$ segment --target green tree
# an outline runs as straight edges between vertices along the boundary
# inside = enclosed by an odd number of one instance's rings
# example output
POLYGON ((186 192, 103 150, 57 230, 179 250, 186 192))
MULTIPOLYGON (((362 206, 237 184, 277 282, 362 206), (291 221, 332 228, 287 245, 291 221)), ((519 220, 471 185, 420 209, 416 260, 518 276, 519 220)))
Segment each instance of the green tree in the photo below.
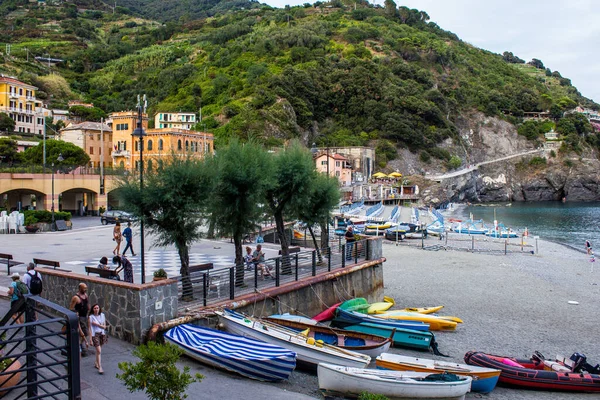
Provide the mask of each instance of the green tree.
POLYGON ((312 180, 315 168, 311 153, 298 142, 294 141, 291 145, 274 155, 273 172, 272 179, 266 191, 266 202, 275 219, 278 238, 281 244, 281 251, 283 258, 283 273, 290 273, 289 258, 289 246, 288 239, 285 234, 284 217, 297 215, 299 209, 306 203, 311 191, 312 180))
POLYGON ((80 118, 85 121, 94 121, 99 122, 102 118, 106 118, 107 114, 101 109, 96 107, 73 106, 69 108, 69 115, 80 118))
POLYGON ((174 245, 178 252, 181 264, 180 272, 182 279, 183 300, 193 300, 193 292, 189 272, 189 247, 201 238, 200 230, 206 213, 208 199, 212 194, 213 190, 214 172, 206 167, 206 161, 193 158, 189 156, 178 156, 173 154, 169 159, 164 162, 162 168, 154 169, 145 174, 145 186, 142 190, 136 177, 132 176, 121 182, 118 193, 124 204, 124 208, 142 220, 149 231, 155 235, 155 246, 167 246, 174 245))
POLYGON ((222 235, 229 235, 233 238, 235 249, 236 285, 241 286, 244 280, 243 239, 244 235, 256 229, 257 225, 264 217, 264 211, 260 204, 264 202, 265 191, 270 181, 271 163, 271 158, 264 148, 257 143, 252 141, 244 144, 237 140, 232 140, 229 145, 220 150, 214 161, 215 168, 210 168, 215 172, 216 178, 214 189, 211 196, 211 204, 210 208, 218 232, 222 235))
POLYGON ((455 169, 459 168, 462 164, 462 162, 461 158, 455 155, 453 155, 448 162, 448 167, 451 169, 455 169))
POLYGON ((321 248, 325 248, 329 247, 329 239, 327 236, 327 227, 329 223, 331 212, 337 205, 340 199, 339 182, 336 178, 328 176, 314 171, 314 177, 310 180, 311 184, 307 199, 297 211, 296 214, 297 219, 307 224, 312 239, 319 258, 319 262, 322 262, 322 255, 318 245, 312 228, 314 224, 319 224, 321 229, 321 248))
POLYGON ((0 113, 0 131, 5 132, 11 133, 14 132, 15 127, 16 123, 15 122, 8 114, 4 113, 0 113))
POLYGON ((133 350, 133 355, 140 359, 138 363, 126 362, 120 362, 118 366, 122 373, 115 376, 122 381, 127 389, 132 393, 138 391, 144 391, 151 400, 181 400, 189 397, 184 393, 192 382, 200 382, 203 378, 201 374, 189 375, 190 367, 186 366, 181 372, 175 363, 184 352, 178 347, 169 343, 161 345, 150 341, 147 345, 142 345, 133 350))
POLYGON ((19 157, 17 142, 11 139, 7 138, 0 138, 0 163, 5 164, 12 165, 16 162, 20 160, 20 155, 19 157))
POLYGON ((396 3, 392 0, 385 0, 384 4, 385 10, 385 14, 389 17, 395 17, 398 12, 396 3))
MULTIPOLYGON (((64 167, 73 168, 87 165, 90 161, 90 157, 79 147, 69 142, 51 139, 46 139, 46 161, 48 165, 54 163, 55 167, 60 168, 64 167), (57 158, 62 154, 63 161, 58 163, 57 158)), ((22 159, 26 164, 33 165, 43 165, 43 147, 41 143, 37 146, 34 146, 27 149, 22 153, 22 159)))

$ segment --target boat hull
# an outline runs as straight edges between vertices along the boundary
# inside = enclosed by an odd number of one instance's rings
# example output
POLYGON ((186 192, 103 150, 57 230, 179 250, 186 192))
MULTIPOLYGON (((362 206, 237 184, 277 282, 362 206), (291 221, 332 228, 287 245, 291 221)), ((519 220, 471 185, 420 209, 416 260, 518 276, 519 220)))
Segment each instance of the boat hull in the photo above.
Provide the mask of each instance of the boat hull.
POLYGON ((386 353, 379 356, 376 360, 376 366, 381 369, 401 371, 411 371, 433 373, 451 373, 464 376, 470 376, 473 380, 470 390, 483 393, 489 393, 494 389, 499 379, 501 371, 497 369, 487 368, 443 361, 404 356, 386 353))
POLYGON ((353 325, 365 322, 385 326, 392 328, 409 329, 423 331, 429 331, 429 325, 419 321, 408 321, 378 318, 365 314, 355 312, 351 312, 338 308, 336 311, 336 317, 334 320, 336 324, 340 324, 353 325))
POLYGON ((296 357, 295 353, 279 346, 261 342, 258 346, 257 340, 251 340, 229 333, 187 324, 183 324, 170 329, 164 336, 165 340, 181 348, 186 355, 200 362, 219 368, 234 372, 249 378, 264 381, 276 381, 288 379, 296 365, 296 357))
POLYGON ((420 350, 428 350, 431 346, 434 338, 433 333, 426 331, 419 331, 407 329, 395 328, 369 323, 362 323, 351 325, 337 324, 335 320, 332 324, 346 330, 382 336, 388 336, 393 334, 392 339, 392 345, 395 347, 402 347, 420 350))
POLYGON ((452 319, 456 317, 448 317, 436 316, 429 314, 414 313, 401 311, 388 311, 372 315, 374 318, 390 320, 411 321, 420 321, 429 324, 430 328, 429 329, 433 331, 446 330, 455 330, 458 322, 452 319))
POLYGON ((374 359, 381 354, 387 351, 391 346, 392 340, 389 336, 385 337, 364 333, 348 331, 341 329, 337 329, 325 326, 317 326, 289 320, 273 318, 263 318, 265 320, 299 332, 308 330, 306 336, 314 338, 316 340, 320 340, 327 344, 366 355, 374 359))
POLYGON ((296 353, 297 361, 309 368, 316 368, 319 362, 327 362, 335 364, 362 368, 369 364, 371 360, 370 357, 364 355, 356 352, 338 349, 332 346, 321 346, 308 343, 307 338, 303 337, 295 332, 234 312, 227 310, 223 312, 216 312, 220 321, 229 332, 245 337, 250 337, 285 348, 296 353))
POLYGON ((501 370, 499 382, 506 385, 532 389, 556 391, 583 392, 600 392, 600 375, 595 374, 552 371, 545 370, 543 362, 538 362, 531 360, 500 356, 477 352, 469 352, 465 354, 465 361, 467 364, 491 368, 495 368, 501 370), (502 361, 506 359, 521 365, 523 367, 509 365, 502 361))
POLYGON ((322 363, 320 363, 317 371, 320 390, 327 394, 357 397, 360 393, 366 392, 383 395, 393 399, 450 399, 455 400, 464 399, 471 386, 471 377, 461 377, 460 381, 453 382, 431 381, 424 381, 418 380, 430 375, 425 373, 390 371, 381 371, 370 369, 362 369, 343 367, 322 363))

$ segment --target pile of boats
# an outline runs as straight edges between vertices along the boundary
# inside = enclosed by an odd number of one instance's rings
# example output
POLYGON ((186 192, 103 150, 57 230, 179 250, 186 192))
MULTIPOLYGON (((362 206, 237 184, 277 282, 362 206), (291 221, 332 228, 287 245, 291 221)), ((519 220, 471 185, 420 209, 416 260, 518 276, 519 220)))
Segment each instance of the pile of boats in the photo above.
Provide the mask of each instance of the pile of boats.
POLYGON ((600 391, 600 366, 591 367, 582 356, 573 361, 563 359, 547 360, 537 352, 530 361, 470 351, 465 356, 465 364, 387 353, 391 346, 422 350, 432 349, 438 354, 432 330, 454 330, 461 321, 458 317, 436 315, 444 307, 409 308, 390 310, 395 303, 393 299, 385 297, 383 302, 369 304, 365 299, 359 298, 336 304, 311 318, 288 314, 273 315, 267 318, 257 318, 229 309, 216 312, 221 326, 228 332, 189 324, 181 324, 164 333, 165 340, 180 347, 189 356, 201 362, 251 378, 263 381, 276 381, 288 379, 297 366, 317 372, 320 390, 327 395, 349 396, 355 397, 364 392, 384 395, 391 398, 432 399, 463 399, 468 391, 486 393, 492 391, 498 382, 533 388, 578 391, 600 391))

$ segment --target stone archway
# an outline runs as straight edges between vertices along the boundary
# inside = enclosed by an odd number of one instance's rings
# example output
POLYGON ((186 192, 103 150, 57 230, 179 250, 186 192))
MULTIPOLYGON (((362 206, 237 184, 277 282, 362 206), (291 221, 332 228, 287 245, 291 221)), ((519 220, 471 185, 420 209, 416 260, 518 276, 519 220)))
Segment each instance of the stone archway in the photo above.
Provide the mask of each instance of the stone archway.
POLYGON ((0 193, 0 208, 5 208, 9 211, 14 210, 35 209, 40 210, 44 210, 47 199, 45 194, 37 190, 26 188, 19 188, 0 193))
POLYGON ((84 188, 72 188, 61 193, 60 198, 60 211, 65 211, 69 212, 74 216, 95 215, 99 215, 98 211, 99 207, 99 198, 98 193, 92 190, 84 188))

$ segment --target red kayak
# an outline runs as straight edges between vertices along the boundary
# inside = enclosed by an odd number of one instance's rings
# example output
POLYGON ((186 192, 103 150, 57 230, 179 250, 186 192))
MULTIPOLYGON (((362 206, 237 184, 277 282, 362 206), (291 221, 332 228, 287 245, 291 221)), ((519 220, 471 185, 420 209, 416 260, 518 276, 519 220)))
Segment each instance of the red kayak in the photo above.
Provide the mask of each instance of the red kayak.
POLYGON ((574 373, 565 363, 554 360, 547 360, 537 353, 530 359, 521 359, 492 355, 479 352, 467 352, 464 358, 467 364, 502 370, 498 381, 503 384, 531 389, 579 392, 600 392, 600 374, 590 373, 583 370, 574 373))
POLYGON ((327 321, 333 319, 335 316, 335 311, 339 306, 343 302, 340 302, 328 308, 322 312, 313 317, 311 318, 319 322, 327 321))

